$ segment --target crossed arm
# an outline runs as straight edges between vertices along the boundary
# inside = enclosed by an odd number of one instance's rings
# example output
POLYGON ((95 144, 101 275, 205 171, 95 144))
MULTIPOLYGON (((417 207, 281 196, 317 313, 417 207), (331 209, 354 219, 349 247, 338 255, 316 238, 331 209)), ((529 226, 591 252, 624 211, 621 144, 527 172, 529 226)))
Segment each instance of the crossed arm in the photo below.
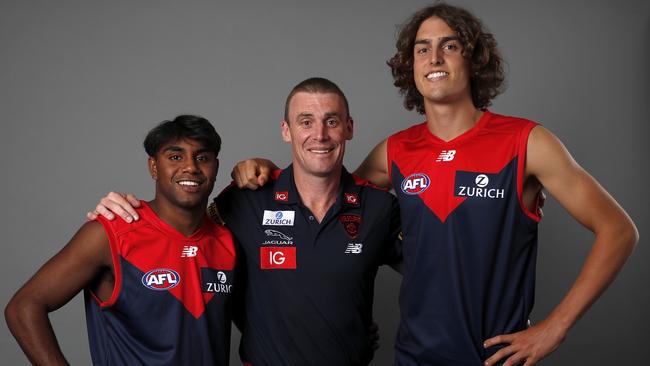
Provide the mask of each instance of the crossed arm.
POLYGON ((112 273, 111 255, 107 237, 101 224, 97 222, 86 222, 65 247, 40 268, 30 280, 18 290, 5 308, 5 317, 9 329, 32 364, 39 365, 67 365, 67 361, 61 351, 48 317, 49 312, 56 310, 68 302, 82 289, 95 283, 103 274, 112 273))

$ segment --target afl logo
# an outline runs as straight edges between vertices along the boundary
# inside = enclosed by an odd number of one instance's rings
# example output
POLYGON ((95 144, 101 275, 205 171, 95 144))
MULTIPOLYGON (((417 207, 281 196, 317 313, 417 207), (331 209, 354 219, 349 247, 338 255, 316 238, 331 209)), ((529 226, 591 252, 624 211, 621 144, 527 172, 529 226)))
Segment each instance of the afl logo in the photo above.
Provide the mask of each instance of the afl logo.
POLYGON ((159 269, 155 269, 148 272, 142 277, 142 284, 146 287, 153 290, 167 290, 177 286, 180 281, 180 276, 176 271, 169 269, 161 268, 159 269))
POLYGON ((404 179, 401 185, 401 189, 405 194, 414 195, 419 194, 426 190, 430 183, 430 179, 426 174, 420 173, 414 173, 404 179))

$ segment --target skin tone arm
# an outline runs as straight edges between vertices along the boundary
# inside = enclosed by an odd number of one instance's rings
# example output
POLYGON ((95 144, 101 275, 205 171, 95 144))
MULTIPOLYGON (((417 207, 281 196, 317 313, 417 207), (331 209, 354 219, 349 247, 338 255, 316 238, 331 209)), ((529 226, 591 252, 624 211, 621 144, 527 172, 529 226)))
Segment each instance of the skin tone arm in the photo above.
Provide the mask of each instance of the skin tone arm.
POLYGON ((5 318, 11 332, 32 364, 37 365, 68 365, 61 351, 47 314, 61 307, 73 298, 81 289, 90 286, 100 298, 108 299, 112 291, 113 283, 111 254, 105 232, 100 222, 87 222, 61 251, 44 264, 39 270, 13 297, 5 308, 5 318))
POLYGON ((388 171, 387 154, 387 140, 385 139, 378 144, 368 155, 354 173, 356 175, 371 182, 377 186, 388 189, 392 187, 388 171))
POLYGON ((556 349, 564 339, 568 331, 596 300, 613 280, 632 252, 638 238, 638 232, 632 220, 611 196, 585 171, 575 162, 561 142, 552 134, 539 125, 532 130, 529 138, 526 165, 526 180, 535 179, 580 223, 595 234, 595 241, 574 284, 562 300, 546 319, 536 325, 517 333, 496 336, 485 341, 485 347, 501 344, 507 345, 485 361, 485 365, 494 365, 497 361, 505 359, 504 366, 510 366, 522 363, 526 366, 533 365, 556 349))

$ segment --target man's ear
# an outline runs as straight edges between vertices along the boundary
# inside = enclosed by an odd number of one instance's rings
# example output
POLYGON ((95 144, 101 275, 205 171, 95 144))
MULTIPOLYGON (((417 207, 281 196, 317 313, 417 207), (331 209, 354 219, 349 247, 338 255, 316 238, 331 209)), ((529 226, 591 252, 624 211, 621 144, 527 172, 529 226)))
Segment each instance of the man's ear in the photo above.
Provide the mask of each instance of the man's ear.
POLYGON ((352 117, 348 117, 348 122, 346 128, 348 133, 347 140, 351 140, 353 137, 353 133, 354 127, 353 129, 354 123, 352 117))
POLYGON ((148 166, 150 174, 153 180, 157 180, 158 176, 157 170, 157 166, 155 158, 151 157, 149 157, 148 160, 148 166))
POLYGON ((292 141, 290 131, 289 122, 285 121, 287 120, 282 120, 281 125, 281 129, 282 137, 283 141, 289 143, 292 141))

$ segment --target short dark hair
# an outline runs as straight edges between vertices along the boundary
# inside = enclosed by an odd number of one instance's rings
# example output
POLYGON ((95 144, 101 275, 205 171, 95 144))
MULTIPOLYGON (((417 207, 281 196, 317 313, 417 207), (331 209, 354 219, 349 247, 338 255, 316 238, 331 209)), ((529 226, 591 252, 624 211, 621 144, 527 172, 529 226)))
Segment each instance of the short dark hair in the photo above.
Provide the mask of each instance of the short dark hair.
POLYGON ((400 94, 404 96, 404 106, 409 110, 416 109, 419 114, 424 114, 424 102, 423 97, 416 88, 413 73, 413 57, 415 37, 422 23, 429 18, 437 17, 445 21, 449 27, 455 31, 463 48, 462 54, 464 58, 468 60, 470 67, 470 82, 473 104, 478 109, 484 110, 491 105, 492 100, 505 89, 505 75, 503 67, 504 62, 497 48, 497 43, 492 34, 487 31, 480 19, 475 16, 465 9, 443 3, 437 3, 415 13, 401 26, 396 44, 397 52, 387 63, 391 68, 394 84, 400 90, 400 94))
POLYGON ((206 148, 213 152, 218 156, 221 146, 221 139, 211 123, 206 119, 202 117, 193 115, 179 115, 173 120, 166 120, 158 124, 156 127, 149 131, 143 143, 144 149, 150 157, 154 157, 159 150, 164 144, 182 139, 189 139, 194 140, 202 144, 206 148))
POLYGON ((320 77, 313 77, 302 81, 295 86, 288 95, 285 103, 284 116, 285 121, 289 122, 289 104, 294 95, 300 92, 315 93, 331 93, 336 94, 342 98, 346 109, 347 116, 350 116, 348 102, 346 97, 339 87, 333 82, 327 79, 320 77))

